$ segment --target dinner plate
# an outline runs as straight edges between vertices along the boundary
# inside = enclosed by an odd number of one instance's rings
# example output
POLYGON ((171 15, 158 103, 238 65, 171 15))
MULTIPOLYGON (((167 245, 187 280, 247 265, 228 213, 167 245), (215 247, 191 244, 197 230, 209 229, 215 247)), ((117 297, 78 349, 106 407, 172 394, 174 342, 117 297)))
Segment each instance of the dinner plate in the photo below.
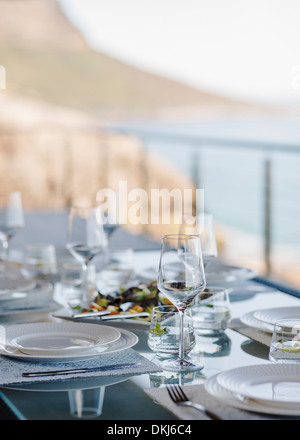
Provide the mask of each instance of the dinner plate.
POLYGON ((269 333, 273 333, 274 327, 275 326, 266 323, 259 320, 254 317, 255 311, 250 311, 240 317, 240 321, 244 324, 255 329, 263 331, 269 333))
POLYGON ((255 311, 254 314, 254 318, 265 323, 271 324, 274 325, 277 320, 281 319, 300 318, 300 307, 284 307, 282 308, 278 307, 276 308, 264 309, 255 311))
POLYGON ((42 363, 63 363, 85 361, 99 356, 119 352, 134 347, 138 343, 139 339, 135 334, 123 329, 119 329, 121 337, 111 344, 97 347, 78 353, 74 353, 72 354, 64 352, 59 355, 47 355, 27 354, 22 352, 16 348, 0 348, 0 355, 27 362, 42 363))
POLYGON ((217 271, 211 271, 207 270, 206 275, 206 280, 208 285, 214 283, 231 283, 239 281, 244 281, 249 280, 255 277, 256 273, 250 269, 239 267, 225 266, 221 266, 217 271))
POLYGON ((29 290, 33 288, 35 284, 35 282, 31 280, 19 275, 20 274, 10 274, 4 277, 0 277, 0 295, 5 294, 19 290, 20 291, 25 291, 29 290))
MULTIPOLYGON (((230 283, 240 281, 244 281, 252 279, 257 275, 254 271, 246 268, 229 266, 217 265, 215 270, 206 270, 206 279, 208 284, 212 285, 212 283, 216 284, 223 283, 230 283)), ((151 282, 157 280, 158 276, 158 269, 153 267, 142 270, 138 274, 138 278, 146 282, 151 282)))
POLYGON ((205 388, 208 393, 215 398, 225 405, 229 405, 235 408, 248 411, 259 413, 272 415, 287 416, 300 416, 300 408, 280 408, 272 406, 268 406, 267 404, 262 404, 257 401, 253 399, 244 398, 241 395, 232 393, 232 392, 222 387, 219 383, 218 379, 218 375, 214 375, 208 379, 205 383, 205 388))
POLYGON ((104 326, 95 326, 91 324, 77 323, 46 323, 19 324, 14 326, 0 327, 1 336, 0 340, 2 345, 8 349, 15 348, 26 354, 45 355, 61 355, 65 353, 75 354, 80 352, 111 343, 120 338, 120 333, 117 329, 104 326))
POLYGON ((254 365, 241 367, 226 371, 219 374, 217 380, 220 385, 231 392, 249 399, 253 399, 261 404, 267 405, 271 407, 298 409, 300 412, 300 365, 296 364, 263 364, 261 365, 254 365))
POLYGON ((10 291, 8 290, 0 292, 0 301, 15 300, 22 299, 27 297, 32 294, 49 293, 53 288, 51 284, 47 282, 38 280, 34 282, 27 288, 23 290, 21 289, 12 290, 10 291))

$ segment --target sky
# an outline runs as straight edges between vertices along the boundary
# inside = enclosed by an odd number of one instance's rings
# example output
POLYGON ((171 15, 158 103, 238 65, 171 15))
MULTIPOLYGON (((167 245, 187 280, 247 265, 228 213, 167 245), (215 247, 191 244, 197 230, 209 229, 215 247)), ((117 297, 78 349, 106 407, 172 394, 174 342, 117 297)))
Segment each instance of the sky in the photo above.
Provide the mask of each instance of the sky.
POLYGON ((299 104, 300 100, 300 0, 59 0, 68 17, 82 32, 92 47, 105 53, 142 69, 180 81, 203 90, 249 101, 299 104))

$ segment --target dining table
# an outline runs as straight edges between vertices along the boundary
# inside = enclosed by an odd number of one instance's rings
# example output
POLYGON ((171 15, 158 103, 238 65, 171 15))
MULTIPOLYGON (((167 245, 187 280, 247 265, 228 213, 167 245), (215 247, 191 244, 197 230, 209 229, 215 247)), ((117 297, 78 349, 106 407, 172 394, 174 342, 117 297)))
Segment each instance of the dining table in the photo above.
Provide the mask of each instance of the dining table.
MULTIPOLYGON (((230 277, 231 272, 222 278, 207 277, 208 284, 217 284, 229 289, 231 321, 227 329, 219 335, 197 336, 192 355, 203 363, 203 369, 199 371, 183 373, 161 370, 155 354, 148 346, 149 323, 135 320, 116 320, 112 322, 96 321, 92 325, 96 327, 100 324, 110 328, 121 329, 136 337, 135 343, 127 350, 123 351, 121 357, 124 363, 134 364, 132 368, 113 371, 108 370, 106 375, 72 375, 41 377, 36 376, 29 380, 24 378, 19 372, 26 371, 39 371, 40 364, 0 354, 0 418, 22 420, 79 420, 80 416, 75 416, 71 409, 78 392, 89 390, 101 390, 101 407, 98 413, 93 419, 105 421, 111 431, 121 430, 121 421, 129 426, 147 421, 152 425, 152 434, 157 434, 167 426, 173 426, 175 430, 187 426, 189 421, 209 420, 208 415, 194 409, 181 407, 172 402, 167 391, 167 386, 171 384, 180 384, 187 394, 200 404, 218 413, 220 420, 262 420, 297 419, 299 414, 289 414, 276 408, 274 412, 248 408, 242 403, 237 405, 210 393, 206 386, 212 378, 219 374, 236 368, 271 365, 269 358, 271 334, 246 323, 242 317, 248 316, 249 320, 253 311, 273 308, 300 307, 299 292, 295 289, 285 289, 279 284, 266 281, 250 270, 242 268, 235 268, 237 276, 230 277)), ((145 282, 153 280, 157 275, 160 254, 159 250, 139 250, 134 252, 134 271, 136 280, 145 282)), ((65 307, 66 301, 62 294, 61 284, 59 278, 54 278, 46 294, 48 299, 61 308, 65 307)), ((17 314, 2 313, 0 301, 0 324, 4 326, 18 324, 20 320, 17 314)), ((37 314, 36 323, 57 322, 69 322, 60 318, 53 318, 59 312, 47 311, 41 316, 37 314)), ((67 363, 62 365, 62 370, 69 368, 67 363)), ((39 296, 35 293, 36 302, 39 296)), ((81 364, 86 365, 88 360, 81 364)))

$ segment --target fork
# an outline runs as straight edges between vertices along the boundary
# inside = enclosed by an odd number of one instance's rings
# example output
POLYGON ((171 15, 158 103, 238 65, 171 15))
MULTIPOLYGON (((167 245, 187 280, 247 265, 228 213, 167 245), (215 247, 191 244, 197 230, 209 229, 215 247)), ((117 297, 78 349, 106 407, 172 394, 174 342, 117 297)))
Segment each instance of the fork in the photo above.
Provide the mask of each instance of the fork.
POLYGON ((211 419, 214 420, 221 420, 221 419, 218 415, 211 411, 207 409, 202 405, 192 402, 186 395, 183 390, 181 386, 177 385, 170 385, 172 386, 167 386, 167 390, 170 397, 173 402, 178 405, 190 407, 200 411, 211 419))

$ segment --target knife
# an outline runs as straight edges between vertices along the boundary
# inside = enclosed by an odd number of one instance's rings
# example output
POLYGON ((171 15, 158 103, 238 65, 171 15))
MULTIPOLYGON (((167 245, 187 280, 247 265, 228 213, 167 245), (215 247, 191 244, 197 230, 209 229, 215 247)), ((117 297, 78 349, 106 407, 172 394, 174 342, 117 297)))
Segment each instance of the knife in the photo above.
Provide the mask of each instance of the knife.
POLYGON ((80 315, 68 316, 56 315, 52 315, 57 318, 73 321, 77 321, 87 319, 85 318, 90 318, 99 317, 101 322, 113 320, 118 320, 134 318, 143 317, 148 317, 151 315, 150 314, 146 312, 136 313, 120 314, 116 315, 109 315, 107 312, 105 316, 102 311, 102 316, 97 313, 82 313, 80 317, 80 315))
POLYGON ((61 370, 56 370, 41 372, 31 372, 23 373, 22 376, 25 377, 44 377, 58 375, 65 375, 79 373, 83 373, 100 371, 104 371, 108 370, 111 371, 123 368, 134 367, 141 365, 141 363, 124 363, 126 364, 121 364, 115 365, 117 364, 90 368, 73 369, 61 370))
POLYGON ((72 318, 76 319, 84 317, 99 317, 103 316, 108 315, 112 312, 108 311, 100 311, 98 312, 93 312, 81 313, 74 315, 72 315, 72 318))

